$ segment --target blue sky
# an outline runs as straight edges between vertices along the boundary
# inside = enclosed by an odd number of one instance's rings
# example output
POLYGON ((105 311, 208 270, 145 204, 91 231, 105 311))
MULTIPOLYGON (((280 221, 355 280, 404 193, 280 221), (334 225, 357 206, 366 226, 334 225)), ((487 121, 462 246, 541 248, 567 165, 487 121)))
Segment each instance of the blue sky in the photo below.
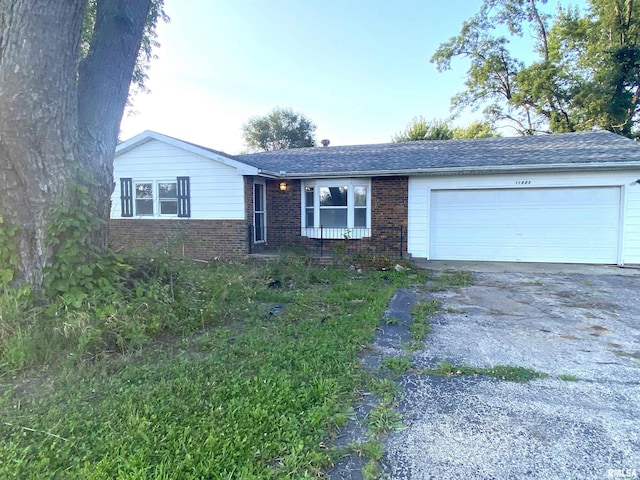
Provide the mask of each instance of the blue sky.
MULTIPOLYGON (((266 114, 276 106, 295 109, 317 124, 316 139, 329 138, 332 145, 386 143, 415 116, 421 115, 428 119, 441 119, 449 116, 449 98, 463 88, 465 63, 456 61, 452 72, 439 73, 429 59, 440 44, 458 33, 462 22, 477 12, 481 0, 271 0, 166 0, 166 10, 172 21, 158 28, 161 46, 150 69, 148 85, 152 93, 138 95, 134 100, 134 115, 124 116, 120 139, 126 139, 144 130, 149 129, 233 154, 244 150, 241 125, 252 116, 266 114)), ((457 123, 463 125, 481 115, 468 113, 457 123)))

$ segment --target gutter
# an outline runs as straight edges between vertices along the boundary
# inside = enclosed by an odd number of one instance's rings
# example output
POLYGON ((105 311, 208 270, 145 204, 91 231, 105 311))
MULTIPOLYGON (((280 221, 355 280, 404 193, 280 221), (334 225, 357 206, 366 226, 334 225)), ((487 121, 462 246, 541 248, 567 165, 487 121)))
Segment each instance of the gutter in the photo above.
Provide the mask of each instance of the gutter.
POLYGON ((258 175, 265 177, 274 179, 279 178, 285 178, 286 174, 286 172, 275 172, 258 168, 257 171, 258 175))
POLYGON ((640 161, 611 163, 603 162, 563 164, 545 164, 493 166, 457 167, 432 167, 401 170, 387 170, 324 172, 314 172, 283 174, 277 174, 269 172, 277 178, 301 179, 310 178, 391 176, 433 176, 456 175, 474 175, 498 173, 536 173, 546 171, 561 172, 611 170, 620 170, 632 168, 640 169, 640 161))

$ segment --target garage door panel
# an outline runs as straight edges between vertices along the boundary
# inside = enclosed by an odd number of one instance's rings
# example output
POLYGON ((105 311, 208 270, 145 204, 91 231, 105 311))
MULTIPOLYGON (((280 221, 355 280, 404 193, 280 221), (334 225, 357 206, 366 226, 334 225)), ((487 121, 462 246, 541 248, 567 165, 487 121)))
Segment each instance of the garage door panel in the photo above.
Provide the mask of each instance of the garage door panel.
POLYGON ((438 259, 604 263, 616 263, 618 254, 620 198, 620 190, 616 187, 591 187, 587 188, 540 188, 468 190, 433 190, 431 197, 430 222, 430 258, 438 259))

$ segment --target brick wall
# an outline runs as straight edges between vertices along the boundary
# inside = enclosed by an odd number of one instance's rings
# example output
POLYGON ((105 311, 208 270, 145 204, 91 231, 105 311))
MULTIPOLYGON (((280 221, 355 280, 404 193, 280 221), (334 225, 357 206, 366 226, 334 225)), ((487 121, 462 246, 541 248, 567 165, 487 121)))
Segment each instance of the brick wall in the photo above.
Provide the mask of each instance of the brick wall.
MULTIPOLYGON (((248 221, 240 220, 112 219, 109 224, 110 246, 117 250, 148 245, 165 248, 176 254, 204 260, 215 258, 234 259, 248 254, 247 223, 253 222, 253 177, 245 177, 245 208, 248 221)), ((372 238, 349 241, 349 250, 395 255, 399 254, 399 240, 402 233, 404 243, 402 248, 406 251, 406 231, 408 216, 408 177, 373 177, 371 181, 371 206, 372 238)), ((280 180, 268 179, 266 183, 267 209, 267 244, 253 245, 253 252, 298 246, 302 246, 311 253, 319 253, 320 241, 300 236, 301 224, 301 180, 287 180, 287 191, 280 191, 280 180)), ((329 254, 337 248, 343 248, 344 240, 323 240, 323 253, 329 254)))
MULTIPOLYGON (((406 231, 408 219, 408 177, 373 177, 371 181, 371 206, 372 238, 357 240, 350 240, 350 247, 357 251, 365 251, 393 255, 399 255, 400 241, 404 242, 401 250, 406 251, 406 231)), ((278 189, 280 181, 268 180, 267 185, 268 244, 264 247, 274 249, 295 246, 302 246, 310 252, 320 252, 320 240, 300 237, 301 223, 301 180, 287 180, 287 191, 283 192, 278 189)), ((344 240, 323 240, 322 247, 324 253, 329 253, 338 248, 343 248, 344 240)))
POLYGON ((372 198, 371 201, 371 210, 372 228, 383 227, 402 226, 406 228, 408 223, 408 177, 374 177, 371 181, 372 198))
POLYGON ((229 259, 239 258, 247 254, 248 250, 247 239, 247 226, 245 220, 189 220, 155 219, 111 219, 109 223, 109 245, 115 250, 121 250, 149 246, 161 248, 174 254, 196 259, 209 260, 216 258, 229 259))
POLYGON ((286 180, 287 191, 280 191, 280 180, 269 180, 267 183, 267 220, 268 234, 267 238, 269 246, 277 248, 294 246, 300 244, 301 215, 301 180, 286 180))

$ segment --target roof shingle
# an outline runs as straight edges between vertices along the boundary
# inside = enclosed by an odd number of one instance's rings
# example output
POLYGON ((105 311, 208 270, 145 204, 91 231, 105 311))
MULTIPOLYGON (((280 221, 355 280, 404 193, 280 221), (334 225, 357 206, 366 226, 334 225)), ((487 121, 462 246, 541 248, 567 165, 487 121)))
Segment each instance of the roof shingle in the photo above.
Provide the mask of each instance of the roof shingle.
POLYGON ((636 142, 607 131, 596 131, 563 134, 466 140, 426 141, 364 145, 289 149, 236 156, 241 162, 271 172, 286 172, 286 177, 334 175, 350 175, 357 173, 363 175, 417 173, 423 172, 427 174, 430 170, 465 170, 477 168, 481 170, 510 167, 517 168, 552 166, 587 167, 597 164, 624 164, 637 162, 640 167, 640 145, 636 142))

